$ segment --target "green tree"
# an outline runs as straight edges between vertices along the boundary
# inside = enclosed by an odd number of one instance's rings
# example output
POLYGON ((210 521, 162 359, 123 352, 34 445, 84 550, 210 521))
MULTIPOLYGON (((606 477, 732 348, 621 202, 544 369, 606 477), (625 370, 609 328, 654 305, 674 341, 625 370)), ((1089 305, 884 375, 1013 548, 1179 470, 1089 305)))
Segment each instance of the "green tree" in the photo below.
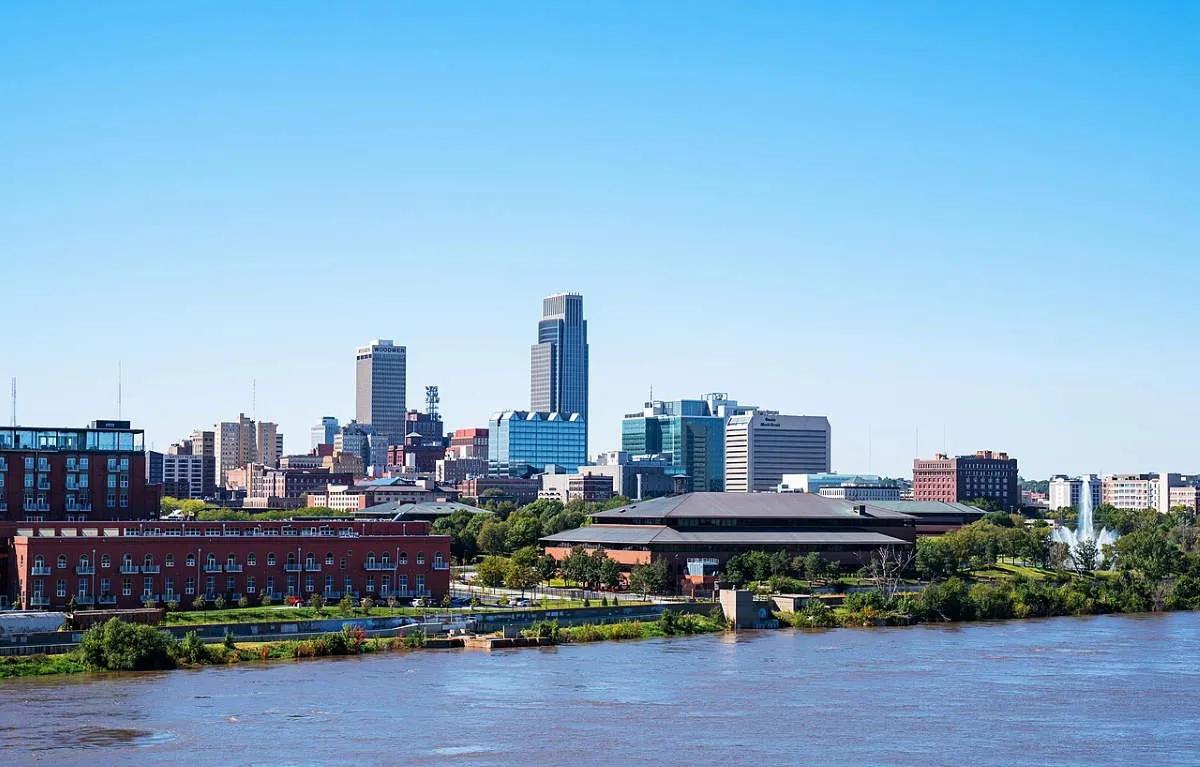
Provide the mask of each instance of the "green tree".
POLYGON ((490 588, 498 587, 503 585, 507 569, 507 561, 497 556, 486 556, 476 567, 476 580, 480 585, 490 588))
POLYGON ((1087 575, 1096 569, 1100 553, 1095 540, 1089 538, 1078 542, 1070 551, 1070 563, 1079 575, 1087 575))
POLYGON ((477 545, 479 550, 486 554, 497 555, 507 552, 507 523, 493 519, 490 519, 484 523, 477 536, 477 545))
POLYGON ((507 588, 522 591, 522 597, 526 590, 534 587, 541 581, 537 570, 533 567, 520 565, 510 561, 504 573, 504 584, 507 588))
POLYGON ((935 537, 923 537, 916 540, 917 549, 915 566, 918 572, 931 580, 939 580, 958 573, 959 564, 952 547, 943 539, 935 537))
POLYGON ((598 579, 601 585, 610 589, 615 589, 620 585, 621 579, 621 572, 619 564, 610 558, 606 557, 601 564, 598 579))
POLYGON ((668 589, 670 584, 669 572, 665 561, 658 559, 649 564, 636 566, 631 571, 629 579, 630 588, 635 591, 644 595, 665 593, 668 589))
POLYGON ((310 604, 317 616, 321 615, 325 606, 326 601, 324 595, 320 593, 314 593, 310 598, 310 604))
POLYGON ((87 630, 81 638, 80 653, 84 663, 91 669, 118 671, 165 669, 174 667, 174 640, 167 634, 147 625, 136 625, 113 618, 103 624, 99 624, 87 630))
POLYGON ((545 554, 538 557, 534 564, 539 573, 539 576, 542 581, 548 581, 554 578, 558 572, 558 561, 551 555, 545 554))
POLYGON ((542 526, 539 520, 535 517, 527 515, 519 516, 514 515, 508 520, 505 532, 505 545, 507 551, 514 551, 520 548, 536 544, 542 533, 542 526))

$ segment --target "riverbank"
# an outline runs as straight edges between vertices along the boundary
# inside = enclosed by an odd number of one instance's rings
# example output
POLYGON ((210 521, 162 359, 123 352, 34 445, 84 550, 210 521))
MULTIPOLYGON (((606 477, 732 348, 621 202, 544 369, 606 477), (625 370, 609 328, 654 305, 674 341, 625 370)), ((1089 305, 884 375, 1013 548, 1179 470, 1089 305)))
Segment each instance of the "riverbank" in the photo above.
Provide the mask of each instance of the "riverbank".
MULTIPOLYGON (((115 619, 86 632, 79 650, 65 654, 0 657, 0 679, 104 671, 135 671, 208 666, 224 666, 253 661, 274 661, 372 654, 376 653, 440 648, 449 646, 419 630, 393 637, 369 637, 363 628, 355 626, 307 639, 258 642, 237 642, 230 636, 221 644, 206 644, 193 630, 179 640, 154 627, 133 625, 115 619)), ((540 621, 520 633, 540 645, 640 639, 724 631, 726 625, 717 617, 692 614, 679 614, 668 610, 656 620, 625 620, 604 624, 560 625, 558 620, 540 621)))

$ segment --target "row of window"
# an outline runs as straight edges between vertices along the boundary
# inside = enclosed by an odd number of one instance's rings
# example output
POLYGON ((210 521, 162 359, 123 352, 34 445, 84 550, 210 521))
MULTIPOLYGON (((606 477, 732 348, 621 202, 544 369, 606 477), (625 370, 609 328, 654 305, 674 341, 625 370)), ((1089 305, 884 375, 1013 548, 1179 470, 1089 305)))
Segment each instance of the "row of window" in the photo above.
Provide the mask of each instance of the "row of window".
MULTIPOLYGON (((391 552, 385 552, 378 556, 373 552, 368 552, 365 562, 367 567, 391 567, 393 562, 391 552)), ((228 554, 222 563, 214 553, 209 553, 205 560, 205 567, 236 567, 241 566, 234 554, 228 554)), ((146 568, 157 566, 152 554, 145 555, 140 565, 135 563, 132 555, 126 554, 121 559, 121 568, 141 567, 146 568)), ((33 557, 33 566, 36 570, 49 570, 46 557, 40 554, 33 557)), ((309 553, 304 555, 304 567, 314 567, 318 565, 318 555, 309 553)), ((103 553, 99 558, 99 568, 106 569, 112 566, 111 556, 103 553)), ((55 562, 57 569, 66 569, 69 564, 68 556, 59 554, 55 562)), ((440 551, 434 554, 433 566, 439 570, 445 565, 445 559, 440 551)), ((78 558, 77 567, 86 569, 91 567, 92 563, 88 555, 82 555, 78 558)), ((184 557, 184 567, 196 567, 197 555, 190 553, 184 557)), ((245 566, 257 567, 257 554, 252 552, 246 555, 245 566)), ((408 554, 405 552, 398 552, 395 565, 408 565, 408 554)), ((322 560, 325 566, 335 565, 335 555, 328 551, 322 560)), ((166 554, 162 566, 175 567, 175 554, 166 554)), ((266 566, 277 565, 277 554, 272 552, 266 555, 266 566)), ((297 565, 297 552, 289 552, 286 556, 286 564, 297 565)), ((425 552, 417 552, 414 559, 417 565, 426 565, 425 552)), ((339 559, 341 570, 346 568, 346 557, 339 559)))
MULTIPOLYGON (((52 467, 47 457, 24 456, 23 461, 23 469, 28 472, 32 471, 47 472, 51 471, 52 467)), ((77 471, 90 471, 90 456, 67 456, 65 463, 66 470, 70 472, 77 471)), ((130 467, 130 457, 124 457, 108 456, 106 465, 107 470, 113 472, 119 471, 128 472, 130 467)), ((0 458, 0 471, 7 471, 7 462, 0 458)))
MULTIPOLYGON (((142 579, 140 596, 170 601, 181 596, 192 596, 197 594, 197 579, 189 575, 184 581, 182 594, 175 590, 175 579, 171 577, 163 578, 163 591, 156 591, 155 579, 149 576, 142 579)), ((392 576, 381 575, 378 582, 378 590, 375 576, 368 576, 361 580, 365 592, 371 594, 407 596, 410 583, 407 575, 397 575, 395 591, 392 590, 392 576)), ((265 577, 264 592, 276 594, 276 585, 284 585, 287 595, 294 595, 301 585, 306 593, 314 593, 318 585, 313 575, 305 575, 302 584, 296 575, 288 575, 282 584, 273 576, 265 577)), ((206 576, 203 594, 240 593, 235 577, 229 576, 225 580, 222 591, 218 591, 217 576, 206 576)), ((74 594, 77 598, 86 599, 92 596, 90 579, 79 579, 74 594)), ((39 578, 32 581, 30 593, 37 601, 45 597, 46 580, 39 578)), ((102 597, 114 596, 110 578, 100 578, 96 595, 102 597)), ((322 593, 329 595, 340 585, 333 575, 324 576, 322 593)), ((134 578, 121 578, 120 596, 133 596, 134 578)), ((55 597, 67 598, 68 579, 58 579, 55 584, 55 597)), ((250 575, 245 578, 245 594, 252 595, 258 592, 257 577, 250 575)), ((340 583, 345 593, 357 592, 354 576, 345 576, 340 583)), ((425 575, 416 575, 414 582, 417 593, 425 593, 426 581, 425 575)))

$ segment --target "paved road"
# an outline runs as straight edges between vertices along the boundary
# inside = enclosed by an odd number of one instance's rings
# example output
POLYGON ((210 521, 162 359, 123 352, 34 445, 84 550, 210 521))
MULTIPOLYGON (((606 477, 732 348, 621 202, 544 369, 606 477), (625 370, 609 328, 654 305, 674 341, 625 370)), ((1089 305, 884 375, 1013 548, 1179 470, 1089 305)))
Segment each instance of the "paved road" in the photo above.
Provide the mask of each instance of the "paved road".
MULTIPOLYGON (((603 598, 620 602, 641 602, 646 601, 641 595, 627 592, 602 592, 544 586, 524 591, 502 588, 486 588, 478 586, 472 586, 456 581, 451 581, 451 589, 453 596, 479 596, 487 603, 506 595, 510 600, 516 598, 537 599, 548 598, 576 600, 586 598, 596 602, 603 598)), ((657 602, 666 601, 652 598, 650 601, 657 602)))

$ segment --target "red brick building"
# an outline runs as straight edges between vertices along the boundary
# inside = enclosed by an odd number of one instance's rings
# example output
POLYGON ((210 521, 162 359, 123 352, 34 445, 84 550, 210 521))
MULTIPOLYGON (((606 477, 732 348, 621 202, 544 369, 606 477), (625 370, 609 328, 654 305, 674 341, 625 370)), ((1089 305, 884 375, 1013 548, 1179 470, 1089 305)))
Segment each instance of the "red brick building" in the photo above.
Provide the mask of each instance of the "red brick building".
POLYGON ((487 459, 488 455, 489 429, 479 428, 468 428, 466 429, 458 429, 454 431, 450 441, 450 448, 457 458, 472 458, 487 459))
POLYGON ((160 605, 174 600, 187 607, 199 596, 213 602, 219 595, 232 604, 243 596, 258 605, 265 591, 277 603, 289 596, 309 597, 318 593, 334 601, 349 593, 353 598, 430 597, 440 601, 450 586, 450 537, 429 534, 428 522, 388 522, 298 518, 293 520, 232 522, 162 521, 91 523, 7 524, 0 531, 0 538, 8 541, 7 574, 1 587, 12 605, 24 608, 62 608, 73 596, 77 605, 136 607, 151 599, 160 605))
POLYGON ((913 470, 913 499, 917 501, 939 501, 951 503, 981 499, 993 500, 1004 510, 1015 510, 1021 507, 1021 498, 1018 486, 1018 471, 1017 460, 1009 457, 1006 453, 987 450, 970 455, 952 457, 937 453, 933 459, 915 459, 913 470))
POLYGON ((22 427, 0 428, 0 520, 19 521, 67 521, 140 519, 158 516, 162 485, 147 483, 143 430, 130 428, 130 421, 94 421, 86 428, 54 427, 22 427))

